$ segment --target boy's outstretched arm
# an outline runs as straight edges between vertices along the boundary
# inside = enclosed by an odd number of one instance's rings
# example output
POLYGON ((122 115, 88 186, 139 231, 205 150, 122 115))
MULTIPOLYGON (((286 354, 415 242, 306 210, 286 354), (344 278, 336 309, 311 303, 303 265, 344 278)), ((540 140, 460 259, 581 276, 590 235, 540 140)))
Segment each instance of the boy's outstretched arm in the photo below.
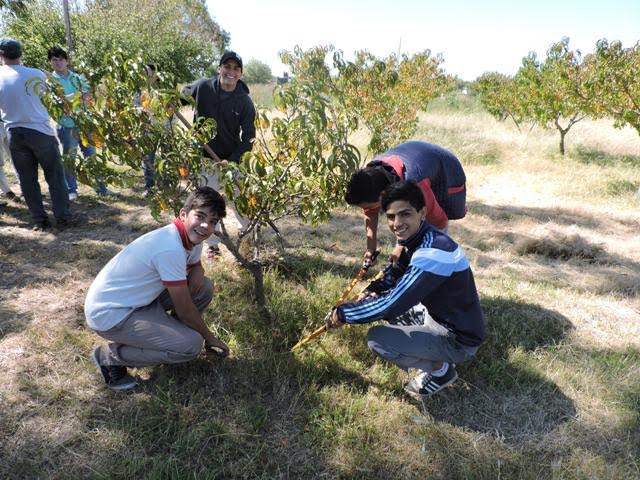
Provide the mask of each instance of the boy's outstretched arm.
POLYGON ((205 324, 200 313, 192 300, 188 285, 177 285, 175 286, 166 286, 171 298, 176 313, 180 321, 198 332, 205 339, 205 347, 208 349, 212 348, 220 349, 225 357, 229 352, 229 347, 214 335, 205 324))

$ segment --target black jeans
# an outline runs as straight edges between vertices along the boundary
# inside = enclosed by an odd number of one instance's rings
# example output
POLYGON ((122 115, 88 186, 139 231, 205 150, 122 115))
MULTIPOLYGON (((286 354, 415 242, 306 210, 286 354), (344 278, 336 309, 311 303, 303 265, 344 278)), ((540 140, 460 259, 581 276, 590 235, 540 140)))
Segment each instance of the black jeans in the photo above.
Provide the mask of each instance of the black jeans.
POLYGON ((42 200, 42 195, 38 179, 38 164, 42 168, 50 193, 54 215, 58 220, 71 218, 71 216, 63 166, 60 156, 58 142, 55 136, 51 136, 32 129, 17 127, 8 129, 9 145, 13 162, 18 175, 21 189, 33 221, 37 223, 45 221, 47 217, 42 200))

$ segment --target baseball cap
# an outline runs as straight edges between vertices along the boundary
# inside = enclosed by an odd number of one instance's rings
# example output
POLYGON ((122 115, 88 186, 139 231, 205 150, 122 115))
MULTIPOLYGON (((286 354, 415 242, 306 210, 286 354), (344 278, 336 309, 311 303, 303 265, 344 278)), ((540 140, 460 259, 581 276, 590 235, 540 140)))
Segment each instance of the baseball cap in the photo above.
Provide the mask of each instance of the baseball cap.
POLYGON ((232 60, 236 61, 239 65, 242 70, 243 66, 243 62, 242 59, 236 52, 232 51, 225 51, 220 60, 219 65, 221 65, 227 61, 232 60))
POLYGON ((22 54, 22 50, 20 42, 12 38, 4 37, 0 39, 0 55, 7 58, 12 60, 20 58, 22 54))

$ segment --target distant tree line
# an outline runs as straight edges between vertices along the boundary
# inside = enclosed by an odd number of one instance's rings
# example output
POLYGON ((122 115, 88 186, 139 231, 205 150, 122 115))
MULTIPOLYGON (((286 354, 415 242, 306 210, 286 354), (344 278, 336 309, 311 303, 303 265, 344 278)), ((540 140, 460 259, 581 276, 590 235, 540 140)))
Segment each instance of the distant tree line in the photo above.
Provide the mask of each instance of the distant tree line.
POLYGON ((617 127, 628 125, 640 133, 640 42, 625 49, 619 41, 610 42, 604 38, 597 42, 594 52, 583 56, 579 50, 570 50, 568 37, 550 46, 545 61, 540 61, 534 52, 523 58, 522 65, 513 77, 493 72, 482 75, 472 85, 473 91, 478 94, 481 102, 490 113, 500 120, 511 119, 519 127, 524 122, 531 122, 546 128, 556 128, 560 135, 559 148, 560 154, 565 155, 565 137, 573 125, 587 116, 594 118, 611 117, 617 127))

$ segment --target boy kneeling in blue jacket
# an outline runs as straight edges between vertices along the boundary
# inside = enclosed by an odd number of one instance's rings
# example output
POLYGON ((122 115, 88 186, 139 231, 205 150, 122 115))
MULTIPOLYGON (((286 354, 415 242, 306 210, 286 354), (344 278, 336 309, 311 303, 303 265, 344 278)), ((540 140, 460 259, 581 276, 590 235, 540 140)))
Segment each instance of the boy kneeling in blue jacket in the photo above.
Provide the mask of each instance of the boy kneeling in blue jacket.
POLYGON ((446 234, 427 223, 424 198, 419 187, 413 181, 401 181, 388 186, 382 193, 380 199, 389 227, 396 237, 399 245, 404 247, 398 262, 387 267, 382 278, 372 283, 356 301, 342 304, 327 317, 327 328, 338 328, 345 324, 367 323, 388 318, 390 324, 373 326, 368 333, 368 346, 375 354, 405 370, 413 368, 418 370, 418 374, 405 385, 405 391, 414 398, 421 399, 436 393, 454 382, 458 376, 454 364, 473 358, 485 335, 484 320, 473 276, 467 259, 461 248, 446 234))

